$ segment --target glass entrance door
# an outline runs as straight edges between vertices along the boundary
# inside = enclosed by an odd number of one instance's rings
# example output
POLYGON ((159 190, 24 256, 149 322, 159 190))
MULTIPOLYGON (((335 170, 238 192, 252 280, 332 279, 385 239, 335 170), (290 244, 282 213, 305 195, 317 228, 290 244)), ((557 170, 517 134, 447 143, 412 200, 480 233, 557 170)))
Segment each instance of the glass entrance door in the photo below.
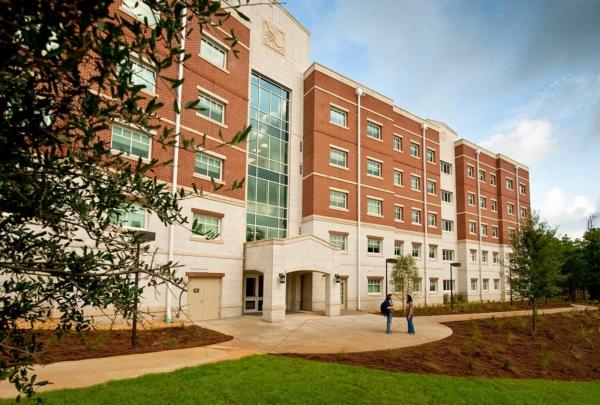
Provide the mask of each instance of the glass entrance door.
POLYGON ((244 313, 251 313, 262 312, 263 300, 263 296, 264 288, 263 290, 264 279, 262 275, 248 275, 244 277, 244 313))

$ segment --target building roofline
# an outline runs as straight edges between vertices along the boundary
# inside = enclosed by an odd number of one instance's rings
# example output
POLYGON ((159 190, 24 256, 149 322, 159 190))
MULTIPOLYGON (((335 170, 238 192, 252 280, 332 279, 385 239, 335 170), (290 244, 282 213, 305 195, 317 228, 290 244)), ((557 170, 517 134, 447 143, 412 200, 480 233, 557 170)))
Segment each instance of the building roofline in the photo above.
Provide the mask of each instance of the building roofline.
POLYGON ((456 136, 458 135, 456 131, 455 131, 445 123, 441 121, 431 119, 427 119, 428 122, 433 123, 433 124, 439 126, 437 127, 442 127, 446 129, 454 135, 456 136))
POLYGON ((529 167, 501 153, 494 153, 466 139, 463 138, 455 141, 455 146, 461 145, 463 144, 480 151, 495 159, 501 159, 513 164, 519 167, 519 169, 523 169, 529 171, 529 167))
POLYGON ((270 0, 276 5, 294 22, 310 37, 311 36, 311 32, 297 19, 280 3, 275 0, 270 0))

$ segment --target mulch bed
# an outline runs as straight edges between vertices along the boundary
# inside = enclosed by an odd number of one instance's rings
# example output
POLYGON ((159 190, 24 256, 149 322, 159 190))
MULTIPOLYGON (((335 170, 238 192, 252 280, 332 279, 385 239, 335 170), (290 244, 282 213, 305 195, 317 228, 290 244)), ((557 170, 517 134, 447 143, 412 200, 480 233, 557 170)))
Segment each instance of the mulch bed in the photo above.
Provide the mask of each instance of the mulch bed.
POLYGON ((131 331, 126 329, 112 330, 92 330, 84 331, 80 334, 74 331, 70 331, 58 338, 51 330, 36 330, 35 332, 39 337, 39 341, 43 343, 43 348, 38 363, 46 364, 55 362, 151 352, 205 346, 232 340, 232 337, 218 332, 196 326, 176 326, 163 328, 139 329, 137 333, 137 343, 135 348, 131 348, 131 331))
MULTIPOLYGON (((451 311, 450 304, 421 307, 415 308, 415 313, 420 316, 435 315, 467 314, 470 313, 480 313, 499 312, 521 310, 530 310, 531 308, 528 302, 520 301, 515 301, 512 305, 508 302, 471 303, 457 303, 451 311)), ((562 301, 553 301, 543 302, 538 303, 538 309, 561 308, 570 307, 570 303, 562 301)), ((403 316, 404 314, 402 310, 396 310, 394 316, 403 316)))
MULTIPOLYGON (((444 340, 423 345, 392 350, 356 353, 326 354, 285 354, 292 357, 300 357, 313 360, 340 363, 393 371, 441 374, 456 376, 468 376, 573 380, 600 380, 600 311, 562 313, 539 316, 537 334, 532 338, 530 317, 497 318, 444 323, 454 331, 452 335, 444 340)), ((415 326, 418 334, 420 321, 415 317, 415 326)))

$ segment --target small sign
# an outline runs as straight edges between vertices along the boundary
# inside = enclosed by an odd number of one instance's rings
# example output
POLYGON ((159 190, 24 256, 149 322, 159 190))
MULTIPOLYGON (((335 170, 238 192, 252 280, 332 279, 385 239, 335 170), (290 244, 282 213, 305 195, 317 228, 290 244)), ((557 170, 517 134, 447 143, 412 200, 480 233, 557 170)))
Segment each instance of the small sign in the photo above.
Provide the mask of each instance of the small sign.
POLYGON ((199 293, 199 288, 194 288, 193 291, 193 293, 199 293))

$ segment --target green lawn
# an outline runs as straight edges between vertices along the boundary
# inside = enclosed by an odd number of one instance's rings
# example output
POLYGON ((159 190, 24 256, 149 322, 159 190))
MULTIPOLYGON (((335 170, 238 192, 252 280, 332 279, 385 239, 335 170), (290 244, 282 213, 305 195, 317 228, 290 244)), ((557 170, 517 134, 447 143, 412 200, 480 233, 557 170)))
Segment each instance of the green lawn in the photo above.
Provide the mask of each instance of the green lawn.
POLYGON ((559 382, 555 381, 463 378, 417 374, 393 373, 357 367, 272 356, 253 356, 234 361, 229 361, 176 371, 171 373, 150 375, 135 379, 117 381, 82 389, 53 391, 42 396, 50 404, 116 404, 175 403, 179 404, 208 403, 302 403, 412 403, 495 404, 500 403, 539 404, 596 404, 600 403, 600 382, 559 382))

